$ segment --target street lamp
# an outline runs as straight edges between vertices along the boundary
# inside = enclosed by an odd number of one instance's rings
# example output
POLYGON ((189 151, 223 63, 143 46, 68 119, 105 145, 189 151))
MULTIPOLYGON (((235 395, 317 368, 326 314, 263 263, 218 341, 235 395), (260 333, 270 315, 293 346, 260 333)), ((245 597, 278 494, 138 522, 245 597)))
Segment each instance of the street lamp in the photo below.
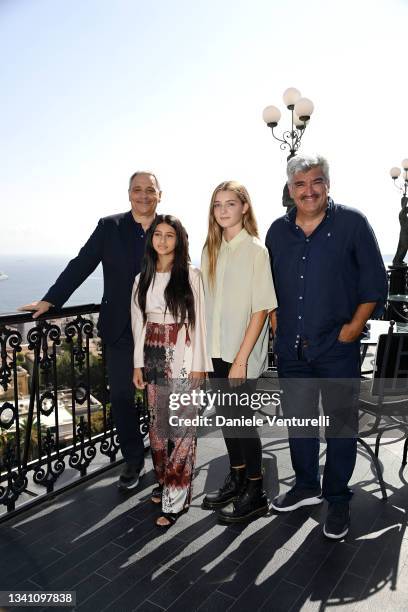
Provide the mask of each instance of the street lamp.
POLYGON ((397 249, 390 269, 390 282, 388 302, 388 308, 392 315, 397 320, 408 321, 406 314, 408 298, 408 284, 407 265, 404 260, 408 250, 408 199, 407 195, 408 191, 408 158, 402 160, 401 164, 402 168, 393 166, 390 170, 390 174, 395 186, 402 194, 401 201, 401 209, 399 213, 400 233, 397 249), (401 316, 395 317, 396 314, 401 316))
POLYGON ((275 106, 267 106, 263 112, 263 118, 269 128, 270 127, 274 138, 281 143, 280 146, 281 150, 289 149, 289 154, 287 160, 291 159, 296 153, 300 146, 300 143, 309 120, 313 112, 314 108, 313 102, 310 99, 302 97, 300 91, 290 86, 283 94, 283 100, 286 107, 291 113, 291 129, 283 131, 281 137, 277 136, 274 130, 277 126, 281 117, 281 111, 275 106))
POLYGON ((397 181, 401 174, 401 168, 397 167, 392 167, 390 170, 390 175, 397 189, 402 193, 405 198, 408 192, 408 158, 402 160, 401 164, 402 168, 402 173, 401 180, 398 184, 397 181))

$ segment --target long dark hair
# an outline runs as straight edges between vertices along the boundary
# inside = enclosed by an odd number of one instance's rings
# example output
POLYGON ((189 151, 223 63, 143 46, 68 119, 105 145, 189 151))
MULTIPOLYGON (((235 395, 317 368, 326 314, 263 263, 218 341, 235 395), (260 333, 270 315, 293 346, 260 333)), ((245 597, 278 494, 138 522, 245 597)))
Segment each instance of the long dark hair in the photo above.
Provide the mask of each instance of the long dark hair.
POLYGON ((164 223, 172 227, 176 233, 176 244, 170 278, 164 293, 166 307, 174 318, 183 323, 187 317, 190 328, 194 328, 195 322, 194 295, 189 280, 189 264, 190 260, 188 246, 188 237, 186 231, 180 221, 173 215, 157 215, 147 234, 144 257, 142 264, 136 299, 143 314, 144 324, 147 320, 146 313, 146 297, 150 284, 154 282, 158 257, 152 243, 154 232, 159 224, 164 223))

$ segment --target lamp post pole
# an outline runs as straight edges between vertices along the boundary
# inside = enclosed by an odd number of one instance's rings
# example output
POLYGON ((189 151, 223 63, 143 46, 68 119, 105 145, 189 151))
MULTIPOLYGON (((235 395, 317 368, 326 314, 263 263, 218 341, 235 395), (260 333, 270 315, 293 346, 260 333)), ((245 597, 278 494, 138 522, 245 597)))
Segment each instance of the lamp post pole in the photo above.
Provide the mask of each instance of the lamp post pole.
POLYGON ((407 265, 404 261, 408 248, 408 157, 401 162, 402 169, 395 166, 390 169, 390 174, 395 186, 402 195, 401 200, 401 208, 399 213, 400 233, 397 249, 391 266, 389 266, 390 274, 390 282, 388 302, 388 314, 396 320, 407 321, 407 298, 408 290, 407 283, 408 279, 407 272, 407 265))
MULTIPOLYGON (((284 130, 280 136, 277 135, 276 129, 281 118, 281 113, 278 107, 270 105, 265 108, 263 112, 263 118, 266 124, 271 130, 273 138, 279 142, 281 150, 288 152, 287 161, 294 157, 300 146, 302 138, 314 109, 313 102, 307 98, 302 97, 300 92, 297 88, 289 87, 283 94, 283 100, 286 107, 290 112, 290 129, 284 130)), ((282 205, 286 207, 287 212, 295 205, 290 196, 287 183, 285 183, 282 196, 282 205)))

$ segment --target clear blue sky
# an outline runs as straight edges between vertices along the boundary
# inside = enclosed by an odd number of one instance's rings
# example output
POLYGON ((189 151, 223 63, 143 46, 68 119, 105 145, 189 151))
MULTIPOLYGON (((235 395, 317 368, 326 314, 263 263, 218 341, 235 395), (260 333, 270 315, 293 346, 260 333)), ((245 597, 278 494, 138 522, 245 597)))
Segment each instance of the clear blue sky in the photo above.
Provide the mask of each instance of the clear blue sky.
POLYGON ((263 236, 272 220, 283 212, 280 201, 284 178, 285 158, 262 121, 262 109, 270 103, 282 107, 281 94, 287 86, 296 86, 315 102, 315 112, 304 138, 303 151, 321 151, 331 162, 332 192, 334 199, 360 208, 371 220, 384 253, 394 252, 398 236, 399 197, 388 175, 389 168, 408 156, 406 109, 408 87, 405 73, 407 6, 406 0, 277 2, 273 0, 151 0, 0 0, 0 130, 2 147, 0 151, 1 253, 75 253, 93 229, 99 217, 127 209, 127 177, 136 169, 152 168, 161 179, 164 194, 160 210, 179 215, 189 231, 193 257, 197 258, 205 238, 207 211, 212 188, 223 179, 234 178, 248 185, 263 236))

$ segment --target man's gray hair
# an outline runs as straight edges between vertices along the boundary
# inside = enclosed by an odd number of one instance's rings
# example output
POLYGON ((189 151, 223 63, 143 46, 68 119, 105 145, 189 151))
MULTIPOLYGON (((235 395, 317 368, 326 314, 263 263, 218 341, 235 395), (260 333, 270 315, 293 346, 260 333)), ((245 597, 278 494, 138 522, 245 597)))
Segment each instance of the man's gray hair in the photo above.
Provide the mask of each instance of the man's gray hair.
POLYGON ((129 189, 134 178, 139 175, 149 175, 153 177, 155 181, 156 185, 158 191, 161 192, 161 190, 159 182, 156 175, 152 172, 143 170, 141 172, 140 170, 135 172, 130 176, 129 183, 129 189))
POLYGON ((287 165, 287 170, 288 184, 292 184, 293 182, 294 175, 299 172, 307 172, 313 168, 320 167, 325 180, 328 185, 330 181, 329 172, 329 165, 327 161, 323 156, 318 154, 312 155, 305 155, 299 154, 290 159, 287 165))

